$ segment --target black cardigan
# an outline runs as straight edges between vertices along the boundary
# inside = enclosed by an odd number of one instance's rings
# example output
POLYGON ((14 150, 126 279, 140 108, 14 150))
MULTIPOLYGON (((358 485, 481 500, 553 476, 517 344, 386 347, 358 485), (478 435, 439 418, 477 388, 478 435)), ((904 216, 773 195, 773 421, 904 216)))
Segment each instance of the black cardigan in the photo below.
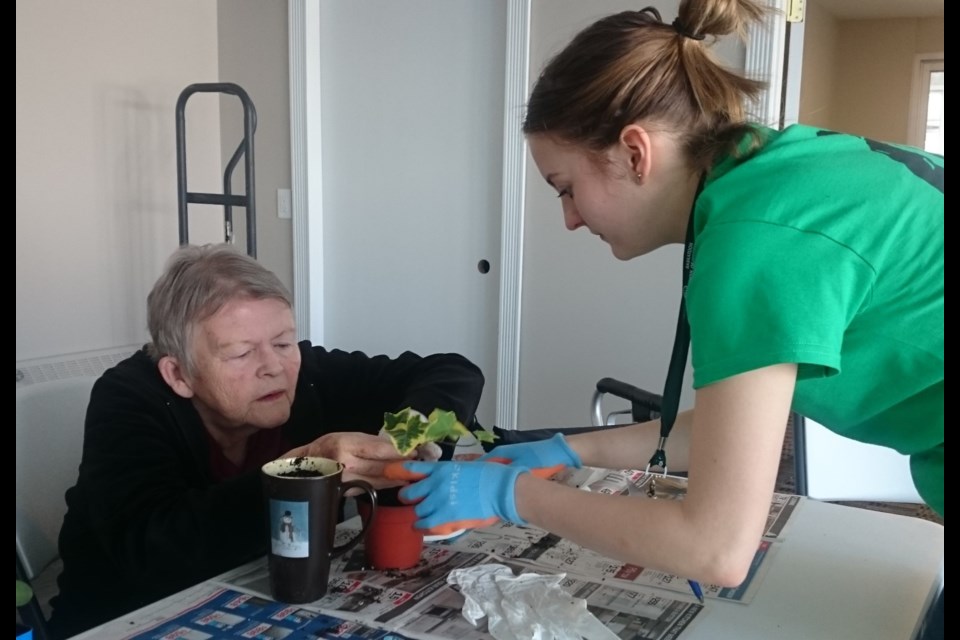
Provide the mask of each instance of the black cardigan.
MULTIPOLYGON (((258 471, 215 484, 210 476, 208 443, 201 420, 190 401, 175 394, 162 379, 155 364, 143 349, 104 373, 94 386, 86 418, 83 452, 77 484, 65 493, 68 508, 58 543, 64 566, 50 624, 56 637, 67 637, 204 580, 267 553, 264 507, 258 471)), ((427 415, 436 407, 454 411, 465 425, 473 420, 485 378, 477 367, 456 353, 421 357, 408 351, 395 358, 325 349, 300 342, 302 362, 290 419, 281 429, 290 446, 303 445, 324 434, 336 431, 379 432, 384 413, 409 406, 427 415)))

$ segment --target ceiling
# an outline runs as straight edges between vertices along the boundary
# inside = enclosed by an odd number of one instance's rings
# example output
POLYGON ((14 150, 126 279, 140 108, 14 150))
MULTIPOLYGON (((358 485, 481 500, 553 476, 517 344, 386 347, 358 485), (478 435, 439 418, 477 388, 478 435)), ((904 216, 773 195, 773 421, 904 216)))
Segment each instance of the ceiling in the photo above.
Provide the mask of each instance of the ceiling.
POLYGON ((857 20, 911 17, 944 17, 944 0, 815 0, 818 5, 832 14, 839 19, 853 19, 857 20))

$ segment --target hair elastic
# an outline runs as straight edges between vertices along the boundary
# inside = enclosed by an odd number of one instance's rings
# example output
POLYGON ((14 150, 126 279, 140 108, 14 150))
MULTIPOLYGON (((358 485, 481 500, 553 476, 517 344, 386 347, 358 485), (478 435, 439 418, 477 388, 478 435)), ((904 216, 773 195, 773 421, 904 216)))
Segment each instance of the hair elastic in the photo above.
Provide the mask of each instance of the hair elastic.
POLYGON ((690 30, 677 18, 672 22, 672 26, 678 34, 686 38, 698 41, 701 41, 705 39, 704 35, 695 33, 690 30))

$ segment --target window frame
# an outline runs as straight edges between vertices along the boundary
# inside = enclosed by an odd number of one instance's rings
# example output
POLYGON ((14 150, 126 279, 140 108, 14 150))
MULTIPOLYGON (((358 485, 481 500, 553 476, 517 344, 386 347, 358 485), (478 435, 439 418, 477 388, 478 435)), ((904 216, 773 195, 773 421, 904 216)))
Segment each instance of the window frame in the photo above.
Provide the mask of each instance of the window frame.
POLYGON ((917 54, 914 59, 908 127, 908 144, 923 149, 925 145, 930 85, 930 77, 933 72, 944 72, 944 52, 917 54))

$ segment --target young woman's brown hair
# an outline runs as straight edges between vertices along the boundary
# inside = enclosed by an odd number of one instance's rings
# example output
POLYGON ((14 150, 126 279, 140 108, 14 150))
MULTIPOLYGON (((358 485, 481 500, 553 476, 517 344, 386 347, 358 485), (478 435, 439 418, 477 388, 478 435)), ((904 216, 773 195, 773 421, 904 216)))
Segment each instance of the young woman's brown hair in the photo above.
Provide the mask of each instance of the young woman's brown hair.
POLYGON ((598 152, 613 146, 625 125, 639 121, 679 134, 692 167, 708 169, 716 155, 732 151, 750 128, 744 106, 758 95, 765 85, 725 68, 707 46, 719 36, 735 33, 743 37, 749 22, 759 20, 767 9, 753 0, 684 0, 680 5, 678 18, 672 23, 664 23, 655 7, 620 13, 603 18, 578 34, 562 51, 549 61, 537 80, 528 103, 523 128, 525 134, 547 134, 598 152))

